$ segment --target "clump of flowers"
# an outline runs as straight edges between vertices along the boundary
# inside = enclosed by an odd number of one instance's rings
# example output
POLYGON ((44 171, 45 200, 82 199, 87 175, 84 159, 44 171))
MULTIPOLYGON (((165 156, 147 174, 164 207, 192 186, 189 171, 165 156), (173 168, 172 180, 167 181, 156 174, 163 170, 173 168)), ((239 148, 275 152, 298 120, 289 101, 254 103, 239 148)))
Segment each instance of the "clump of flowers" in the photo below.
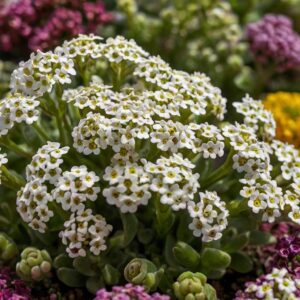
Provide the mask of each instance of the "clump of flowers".
POLYGON ((57 0, 40 0, 36 1, 26 0, 17 0, 0 7, 0 51, 3 53, 14 53, 22 56, 38 49, 43 50, 51 49, 59 44, 66 38, 70 38, 82 33, 86 33, 95 32, 99 26, 111 21, 112 15, 106 11, 102 0, 90 1, 67 0, 62 2, 57 0))
POLYGON ((300 296, 300 280, 294 278, 290 276, 286 269, 280 269, 274 268, 271 272, 265 275, 260 276, 255 282, 247 282, 245 291, 238 291, 236 295, 235 300, 256 299, 298 299, 300 296))
POLYGON ((29 286, 27 286, 25 282, 19 279, 16 279, 11 269, 10 269, 6 267, 1 267, 0 270, 0 299, 7 300, 17 300, 15 299, 24 300, 29 300, 30 298, 30 290, 29 286))
POLYGON ((275 93, 271 93, 267 95, 264 102, 265 107, 271 111, 276 121, 276 136, 279 140, 293 144, 298 148, 300 147, 300 135, 298 129, 300 125, 300 94, 296 93, 280 92, 275 93))
POLYGON ((166 295, 160 295, 159 293, 155 293, 151 295, 146 292, 143 286, 135 286, 131 284, 127 284, 124 286, 114 286, 111 291, 107 291, 106 289, 101 289, 98 291, 94 300, 103 300, 124 299, 149 300, 170 300, 170 297, 166 295))
POLYGON ((300 191, 299 152, 294 146, 275 140, 275 122, 271 113, 264 109, 263 103, 248 96, 233 105, 241 119, 236 123, 223 122, 226 111, 226 100, 219 89, 213 86, 207 76, 198 72, 191 74, 173 69, 159 57, 152 56, 135 43, 120 36, 103 41, 100 37, 81 35, 50 52, 35 52, 12 73, 11 92, 0 103, 0 144, 9 152, 7 164, 1 166, 3 190, 11 189, 16 199, 16 209, 23 222, 16 220, 20 227, 25 226, 29 244, 34 248, 27 248, 17 269, 29 280, 38 280, 48 276, 53 265, 59 280, 71 287, 85 287, 94 294, 104 284, 114 286, 126 281, 144 285, 150 292, 159 289, 171 295, 173 283, 190 266, 210 278, 222 275, 240 253, 244 245, 250 243, 249 232, 264 222, 273 222, 281 216, 300 225, 299 197, 300 191), (242 244, 239 240, 233 250, 227 232, 234 229, 236 223, 241 224, 242 244), (50 245, 48 256, 39 255, 41 244, 50 245), (23 156, 19 164, 11 163, 11 158, 23 156), (39 257, 32 269, 31 254, 39 257), (250 219, 255 226, 247 227, 250 219), (18 175, 12 169, 24 175, 18 175))
POLYGON ((289 18, 282 15, 274 15, 270 14, 265 16, 260 21, 247 25, 247 36, 249 40, 251 50, 258 63, 272 67, 276 72, 282 72, 293 69, 298 69, 300 65, 300 37, 293 29, 291 20, 289 18))

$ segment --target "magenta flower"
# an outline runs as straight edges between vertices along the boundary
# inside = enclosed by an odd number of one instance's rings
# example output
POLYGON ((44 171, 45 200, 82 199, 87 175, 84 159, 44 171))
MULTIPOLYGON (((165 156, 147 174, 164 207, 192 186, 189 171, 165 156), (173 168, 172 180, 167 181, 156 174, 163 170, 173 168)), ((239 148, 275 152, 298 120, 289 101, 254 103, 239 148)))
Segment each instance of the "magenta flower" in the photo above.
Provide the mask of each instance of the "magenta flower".
POLYGON ((140 286, 135 286, 131 284, 127 284, 124 286, 114 286, 110 292, 105 289, 100 289, 97 293, 96 298, 93 299, 96 300, 170 300, 170 297, 166 295, 161 295, 157 293, 150 295, 146 292, 145 293, 144 287, 140 286))
POLYGON ((276 15, 268 14, 259 21, 248 25, 246 31, 247 36, 250 44, 250 48, 256 60, 263 65, 270 66, 274 66, 277 72, 282 72, 293 69, 300 69, 300 37, 297 33, 293 31, 291 20, 287 17, 280 15, 276 15))
POLYGON ((30 298, 30 289, 26 284, 24 281, 18 279, 14 279, 13 272, 8 268, 1 268, 0 271, 0 300, 29 300, 30 298))
POLYGON ((103 0, 88 1, 76 0, 67 0, 63 1, 57 0, 17 0, 8 5, 0 5, 0 52, 4 53, 24 56, 37 49, 44 50, 48 50, 62 43, 63 40, 72 38, 80 33, 95 33, 99 26, 106 24, 112 20, 112 14, 107 12, 104 5, 103 0))

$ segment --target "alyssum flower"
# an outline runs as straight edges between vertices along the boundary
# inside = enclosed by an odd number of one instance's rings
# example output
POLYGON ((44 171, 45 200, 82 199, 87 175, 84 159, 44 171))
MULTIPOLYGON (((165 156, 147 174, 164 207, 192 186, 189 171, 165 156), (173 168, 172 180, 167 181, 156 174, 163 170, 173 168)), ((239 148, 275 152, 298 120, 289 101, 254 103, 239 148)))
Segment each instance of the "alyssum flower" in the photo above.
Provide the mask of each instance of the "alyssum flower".
MULTIPOLYGON (((240 223, 252 218, 258 224, 263 221, 272 222, 279 217, 285 217, 300 225, 299 195, 300 191, 299 153, 293 146, 274 140, 275 124, 271 113, 265 110, 262 103, 247 96, 240 102, 234 104, 241 120, 233 124, 222 122, 226 112, 226 100, 203 73, 190 74, 173 69, 159 57, 151 56, 133 41, 118 37, 104 41, 99 37, 82 35, 57 47, 54 51, 33 53, 28 61, 22 62, 12 75, 10 94, 0 102, 0 141, 3 148, 22 156, 27 164, 25 180, 9 169, 15 167, 3 155, 2 164, 7 163, 8 169, 1 165, 3 185, 18 191, 16 205, 22 220, 29 225, 28 232, 47 243, 47 238, 60 249, 66 246, 66 252, 74 261, 74 268, 59 266, 58 274, 64 281, 73 286, 84 281, 79 273, 91 278, 96 284, 86 283, 89 289, 95 291, 95 286, 102 286, 93 269, 112 270, 113 277, 104 275, 102 280, 117 283, 124 266, 133 258, 132 254, 153 259, 156 263, 152 264, 157 271, 146 277, 151 279, 151 288, 155 289, 168 268, 162 265, 175 265, 161 257, 161 245, 172 250, 176 243, 171 235, 176 232, 176 239, 185 241, 192 240, 198 251, 209 257, 219 255, 223 258, 220 263, 210 264, 201 262, 194 268, 208 275, 213 268, 223 271, 230 263, 230 256, 209 244, 204 250, 203 244, 221 239, 230 221, 241 211, 240 223), (29 136, 31 140, 22 144, 14 142, 23 138, 22 134, 29 136), (149 238, 153 245, 140 252, 138 245, 146 245, 149 238), (151 232, 145 240, 143 230, 151 232), (89 262, 90 269, 80 267, 89 262)), ((183 271, 180 266, 177 271, 170 276, 175 279, 183 271)), ((54 250, 50 255, 58 255, 54 250)))

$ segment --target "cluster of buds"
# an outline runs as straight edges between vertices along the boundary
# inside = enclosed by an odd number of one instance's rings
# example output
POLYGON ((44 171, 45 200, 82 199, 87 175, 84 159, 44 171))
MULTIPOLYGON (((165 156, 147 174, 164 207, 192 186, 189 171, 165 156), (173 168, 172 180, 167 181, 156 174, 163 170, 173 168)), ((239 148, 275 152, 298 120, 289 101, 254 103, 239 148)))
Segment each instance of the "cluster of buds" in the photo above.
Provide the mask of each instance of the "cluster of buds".
POLYGON ((52 266, 52 261, 50 256, 46 250, 39 250, 33 247, 25 248, 21 254, 21 261, 17 263, 16 268, 17 274, 23 279, 27 281, 32 281, 30 280, 38 281, 42 280, 50 275, 52 266))
POLYGON ((221 86, 226 85, 228 73, 235 77, 245 68, 243 58, 246 48, 246 43, 242 41, 243 34, 237 17, 232 10, 231 5, 225 1, 205 1, 200 4, 193 1, 177 1, 171 5, 160 1, 153 1, 151 5, 134 0, 118 0, 118 5, 121 12, 125 15, 127 34, 134 37, 139 43, 154 52, 159 52, 160 50, 155 48, 155 45, 163 46, 164 50, 161 54, 168 61, 178 68, 192 71, 200 69, 206 73, 212 78, 213 82, 221 86), (185 56, 185 60, 178 60, 177 58, 180 53, 185 56), (210 68, 213 63, 214 68, 210 68))

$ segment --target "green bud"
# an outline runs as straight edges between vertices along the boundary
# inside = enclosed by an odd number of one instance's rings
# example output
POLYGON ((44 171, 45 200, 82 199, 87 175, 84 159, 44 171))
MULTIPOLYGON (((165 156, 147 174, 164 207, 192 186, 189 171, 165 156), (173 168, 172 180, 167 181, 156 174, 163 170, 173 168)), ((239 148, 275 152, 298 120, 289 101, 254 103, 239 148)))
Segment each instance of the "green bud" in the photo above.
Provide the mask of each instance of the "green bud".
POLYGON ((50 256, 46 250, 41 251, 35 248, 31 247, 26 247, 21 254, 21 262, 17 263, 16 270, 17 274, 23 279, 29 281, 39 281, 49 276, 52 268, 52 261, 50 256))
POLYGON ((10 260, 17 254, 18 250, 16 244, 4 233, 0 233, 0 260, 6 261, 10 260))
POLYGON ((173 249, 173 253, 179 264, 186 267, 191 268, 195 268, 199 264, 201 259, 200 256, 196 250, 192 247, 185 243, 180 241, 176 243, 175 247, 173 249))
POLYGON ((206 283, 206 276, 201 273, 184 272, 179 276, 177 280, 173 285, 173 289, 176 297, 180 300, 213 300, 217 299, 214 290, 211 286, 206 283))
POLYGON ((127 281, 138 285, 144 285, 147 290, 150 290, 158 284, 159 277, 161 277, 157 275, 161 275, 161 271, 157 271, 157 269, 155 265, 150 261, 146 259, 135 258, 128 263, 124 270, 124 276, 127 281))

